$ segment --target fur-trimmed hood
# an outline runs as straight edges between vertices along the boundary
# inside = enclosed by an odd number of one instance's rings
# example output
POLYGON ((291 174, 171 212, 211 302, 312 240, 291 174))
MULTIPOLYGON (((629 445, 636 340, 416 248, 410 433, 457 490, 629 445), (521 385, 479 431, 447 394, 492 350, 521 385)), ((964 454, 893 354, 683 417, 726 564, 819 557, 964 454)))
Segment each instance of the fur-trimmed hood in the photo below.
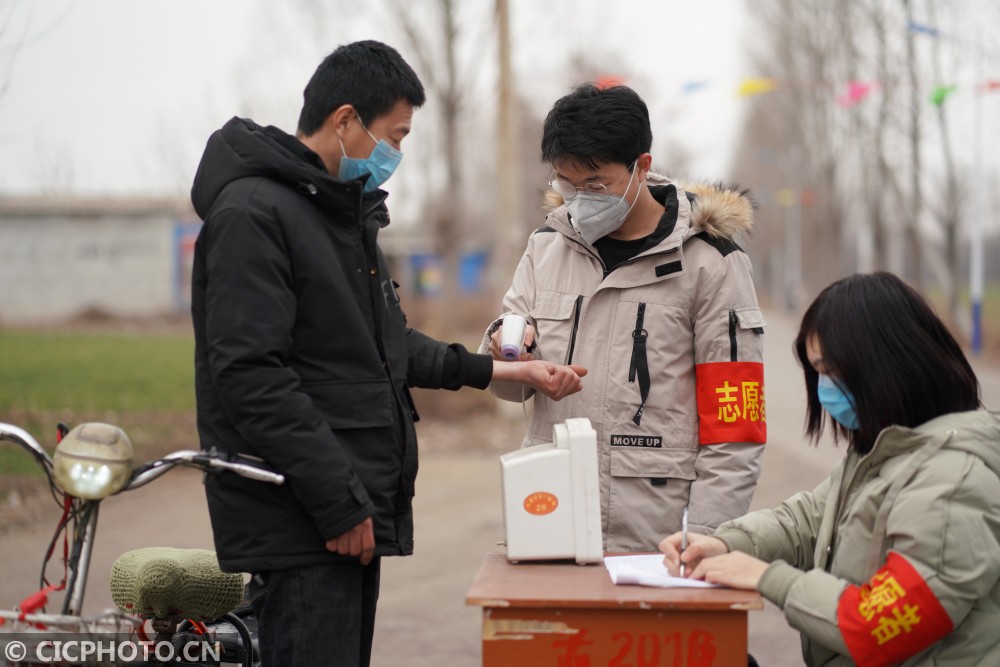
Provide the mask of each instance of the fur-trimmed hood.
MULTIPOLYGON (((672 184, 677 187, 679 197, 682 192, 686 192, 691 203, 691 219, 689 228, 685 236, 706 232, 713 237, 733 239, 739 235, 750 235, 754 224, 756 204, 750 196, 749 191, 738 186, 719 183, 703 183, 687 184, 650 171, 647 175, 647 184, 651 186, 668 185, 672 184)), ((564 209, 560 211, 565 201, 551 189, 545 193, 545 208, 552 213, 562 213, 555 218, 569 222, 564 209)))

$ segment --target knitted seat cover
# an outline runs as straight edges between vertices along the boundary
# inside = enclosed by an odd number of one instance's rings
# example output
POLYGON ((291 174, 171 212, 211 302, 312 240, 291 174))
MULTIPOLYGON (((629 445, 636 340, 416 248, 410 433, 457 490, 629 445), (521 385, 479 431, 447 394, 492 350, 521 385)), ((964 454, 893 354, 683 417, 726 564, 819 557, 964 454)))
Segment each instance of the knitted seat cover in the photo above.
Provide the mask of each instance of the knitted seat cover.
POLYGON ((215 552, 209 550, 150 547, 131 551, 121 555, 113 565, 110 577, 110 585, 113 601, 126 613, 149 617, 164 618, 172 615, 201 621, 214 619, 231 610, 241 602, 243 591, 243 576, 239 573, 223 573, 219 567, 215 552))

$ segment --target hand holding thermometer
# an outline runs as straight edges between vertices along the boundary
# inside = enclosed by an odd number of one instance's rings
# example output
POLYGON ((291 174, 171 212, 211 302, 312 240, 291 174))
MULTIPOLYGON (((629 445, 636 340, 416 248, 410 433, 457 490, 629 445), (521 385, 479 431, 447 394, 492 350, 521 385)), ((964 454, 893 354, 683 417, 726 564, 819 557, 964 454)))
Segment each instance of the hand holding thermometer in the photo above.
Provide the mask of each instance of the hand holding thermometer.
MULTIPOLYGON (((680 552, 682 554, 687 549, 688 517, 688 506, 685 506, 682 518, 682 536, 680 552)), ((685 577, 685 564, 681 559, 680 568, 680 577, 685 577)))
POLYGON ((501 355, 508 361, 515 361, 519 359, 524 340, 525 332, 527 323, 526 318, 517 314, 511 313, 504 316, 501 331, 501 355))

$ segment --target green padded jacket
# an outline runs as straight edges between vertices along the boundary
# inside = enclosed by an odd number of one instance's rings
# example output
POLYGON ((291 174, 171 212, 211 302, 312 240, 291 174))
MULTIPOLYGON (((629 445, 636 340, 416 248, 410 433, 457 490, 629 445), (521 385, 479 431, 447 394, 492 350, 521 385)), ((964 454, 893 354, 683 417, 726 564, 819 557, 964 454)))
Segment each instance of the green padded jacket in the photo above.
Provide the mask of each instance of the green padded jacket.
POLYGON ((862 456, 852 451, 815 490, 794 495, 775 509, 755 512, 720 526, 716 533, 732 550, 744 551, 771 563, 758 584, 759 592, 782 609, 789 623, 802 633, 803 655, 808 665, 887 665, 956 667, 1000 664, 1000 415, 984 410, 942 415, 915 428, 889 427, 881 432, 871 452, 862 456))

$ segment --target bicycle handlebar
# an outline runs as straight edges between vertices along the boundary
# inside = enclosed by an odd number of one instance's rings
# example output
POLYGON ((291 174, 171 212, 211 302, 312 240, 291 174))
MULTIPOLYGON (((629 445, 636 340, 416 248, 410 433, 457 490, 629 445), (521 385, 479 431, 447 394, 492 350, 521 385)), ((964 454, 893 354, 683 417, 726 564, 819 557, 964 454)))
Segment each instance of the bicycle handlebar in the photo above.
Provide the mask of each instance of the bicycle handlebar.
POLYGON ((0 441, 6 440, 20 445, 30 453, 44 468, 47 474, 51 474, 53 468, 53 464, 52 460, 35 438, 26 431, 16 426, 4 423, 0 423, 0 441))
MULTIPOLYGON (((121 491, 131 490, 147 484, 178 465, 197 468, 206 472, 229 471, 249 479, 279 485, 283 484, 285 480, 283 475, 251 463, 230 461, 211 453, 192 450, 180 450, 167 455, 160 459, 141 465, 133 470, 129 482, 121 491)), ((0 423, 0 441, 8 441, 18 444, 32 455, 42 467, 51 480, 53 471, 53 461, 33 436, 23 429, 6 423, 0 423)))
POLYGON ((212 472, 216 470, 223 470, 230 471, 247 478, 277 485, 282 485, 286 479, 283 475, 251 464, 228 461, 214 454, 191 450, 179 450, 147 464, 133 471, 132 478, 122 491, 130 490, 141 487, 164 474, 178 465, 197 468, 205 472, 212 472))
POLYGON ((283 484, 285 480, 283 475, 247 464, 241 463, 231 462, 215 459, 210 464, 211 466, 234 472, 244 477, 255 480, 279 485, 283 484))

